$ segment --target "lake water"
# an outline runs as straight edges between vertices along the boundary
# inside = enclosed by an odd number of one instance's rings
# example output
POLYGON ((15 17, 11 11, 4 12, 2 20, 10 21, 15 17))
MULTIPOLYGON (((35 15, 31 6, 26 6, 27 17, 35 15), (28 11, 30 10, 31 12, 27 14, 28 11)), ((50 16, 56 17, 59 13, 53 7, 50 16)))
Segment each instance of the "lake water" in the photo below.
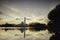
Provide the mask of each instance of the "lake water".
POLYGON ((41 31, 35 32, 34 31, 26 30, 26 37, 24 39, 24 33, 20 33, 22 32, 19 30, 14 29, 16 30, 6 30, 8 31, 2 30, 0 28, 0 40, 49 40, 50 36, 51 36, 53 35, 49 33, 48 30, 41 31))

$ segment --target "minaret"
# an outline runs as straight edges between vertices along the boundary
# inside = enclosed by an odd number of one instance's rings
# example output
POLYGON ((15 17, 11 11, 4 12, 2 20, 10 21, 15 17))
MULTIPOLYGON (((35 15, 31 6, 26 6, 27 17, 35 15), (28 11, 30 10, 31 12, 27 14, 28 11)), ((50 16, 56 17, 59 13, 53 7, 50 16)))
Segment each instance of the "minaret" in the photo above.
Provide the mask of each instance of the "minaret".
MULTIPOLYGON (((24 17, 24 24, 26 24, 26 17, 24 17)), ((24 39, 25 37, 25 25, 24 27, 24 39)))

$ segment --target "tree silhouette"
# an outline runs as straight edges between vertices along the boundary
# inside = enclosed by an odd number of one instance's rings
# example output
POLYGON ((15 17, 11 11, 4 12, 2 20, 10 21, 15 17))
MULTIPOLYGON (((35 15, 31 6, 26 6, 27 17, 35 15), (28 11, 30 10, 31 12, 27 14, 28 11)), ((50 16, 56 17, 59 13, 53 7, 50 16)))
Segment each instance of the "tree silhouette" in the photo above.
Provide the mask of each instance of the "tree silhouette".
POLYGON ((44 24, 36 23, 32 23, 28 26, 33 27, 29 30, 31 30, 37 31, 44 30, 46 29, 46 25, 44 24))
POLYGON ((60 40, 60 4, 56 6, 48 15, 48 17, 50 21, 48 24, 48 28, 47 29, 51 32, 55 33, 55 35, 52 35, 50 39, 51 40, 60 40))
POLYGON ((51 32, 55 32, 53 33, 60 32, 60 5, 57 5, 56 8, 54 8, 48 15, 49 20, 50 18, 50 22, 48 24, 48 30, 51 32))
POLYGON ((60 34, 55 34, 57 35, 52 35, 50 38, 50 40, 60 40, 60 34))
POLYGON ((48 14, 48 18, 52 21, 55 21, 59 20, 60 21, 59 17, 60 19, 60 4, 58 5, 48 14))

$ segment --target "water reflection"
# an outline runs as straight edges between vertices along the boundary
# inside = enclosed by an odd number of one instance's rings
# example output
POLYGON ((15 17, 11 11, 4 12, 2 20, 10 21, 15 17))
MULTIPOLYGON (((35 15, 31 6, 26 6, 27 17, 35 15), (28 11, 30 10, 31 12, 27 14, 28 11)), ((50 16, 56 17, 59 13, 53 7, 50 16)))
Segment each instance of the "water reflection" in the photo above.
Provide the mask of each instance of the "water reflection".
POLYGON ((4 31, 6 30, 0 30, 0 40, 49 40, 49 37, 53 34, 48 33, 48 30, 41 31, 37 32, 33 32, 29 30, 26 30, 26 37, 24 38, 23 32, 22 34, 20 30, 10 30, 4 31))

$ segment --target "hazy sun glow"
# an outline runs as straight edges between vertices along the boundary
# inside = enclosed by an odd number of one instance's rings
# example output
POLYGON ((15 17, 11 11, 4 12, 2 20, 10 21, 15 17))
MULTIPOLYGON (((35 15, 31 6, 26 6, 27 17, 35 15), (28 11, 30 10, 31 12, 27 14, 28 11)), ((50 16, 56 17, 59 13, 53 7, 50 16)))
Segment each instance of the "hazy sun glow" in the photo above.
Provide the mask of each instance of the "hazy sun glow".
POLYGON ((25 17, 30 19, 31 20, 27 20, 26 23, 29 24, 31 22, 36 22, 43 23, 47 23, 48 19, 47 21, 47 16, 50 10, 55 7, 58 3, 53 2, 52 1, 50 5, 49 3, 42 1, 44 2, 40 2, 36 1, 37 2, 33 1, 2 1, 0 4, 1 4, 0 9, 1 13, 2 12, 0 16, 0 20, 1 18, 0 23, 1 24, 3 24, 7 22, 8 23, 18 24, 25 19, 23 18, 25 17), (46 3, 47 3, 47 4, 46 5, 46 3), (55 4, 54 5, 54 3, 55 3, 55 4))

